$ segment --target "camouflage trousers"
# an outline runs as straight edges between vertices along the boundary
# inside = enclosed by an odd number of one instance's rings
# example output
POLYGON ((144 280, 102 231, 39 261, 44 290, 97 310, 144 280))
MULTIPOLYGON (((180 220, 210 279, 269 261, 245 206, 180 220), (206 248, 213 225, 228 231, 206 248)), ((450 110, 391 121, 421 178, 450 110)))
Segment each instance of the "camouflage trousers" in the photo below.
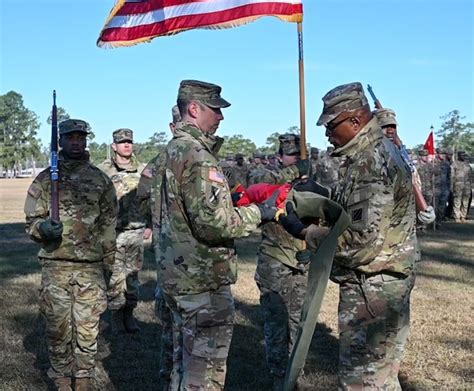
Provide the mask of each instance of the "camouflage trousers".
POLYGON ((161 385, 160 389, 166 390, 171 381, 171 375, 173 367, 173 332, 171 311, 170 310, 166 303, 163 291, 158 285, 155 290, 155 312, 161 326, 161 343, 159 376, 161 385))
POLYGON ((165 300, 172 313, 173 329, 173 370, 171 376, 170 390, 223 390, 226 376, 226 363, 232 337, 235 308, 230 286, 226 285, 219 287, 216 291, 173 297, 165 294, 165 300))
POLYGON ((447 206, 449 198, 449 190, 445 190, 447 191, 436 192, 435 197, 436 209, 435 207, 436 219, 438 221, 442 221, 445 219, 446 215, 447 206))
POLYGON ((301 314, 301 308, 303 304, 307 285, 308 273, 288 266, 273 258, 260 254, 259 256, 255 279, 260 292, 260 303, 264 321, 264 330, 266 357, 267 364, 271 374, 277 377, 284 377, 290 352, 295 341, 297 329, 301 314))
POLYGON ((144 253, 143 236, 144 229, 133 229, 135 230, 117 231, 116 243, 117 247, 114 263, 111 267, 111 273, 109 277, 107 294, 109 310, 117 310, 125 306, 136 307, 138 301, 139 289, 139 285, 138 272, 142 269, 144 253))
POLYGON ((64 377, 95 377, 95 357, 97 350, 97 343, 100 316, 107 308, 106 293, 106 286, 101 262, 88 264, 59 261, 48 261, 48 264, 43 264, 40 298, 40 309, 46 319, 46 333, 49 357, 51 366, 47 375, 52 379, 64 377))
POLYGON ((415 280, 414 273, 405 279, 401 279, 385 274, 381 274, 369 277, 361 276, 358 282, 344 282, 340 284, 339 319, 339 339, 340 343, 338 377, 340 390, 402 390, 398 378, 398 373, 409 331, 410 309, 410 296, 415 280))
POLYGON ((471 193, 471 189, 466 188, 462 189, 462 187, 458 192, 457 190, 453 192, 453 214, 454 220, 458 222, 467 217, 469 206, 469 202, 471 193))

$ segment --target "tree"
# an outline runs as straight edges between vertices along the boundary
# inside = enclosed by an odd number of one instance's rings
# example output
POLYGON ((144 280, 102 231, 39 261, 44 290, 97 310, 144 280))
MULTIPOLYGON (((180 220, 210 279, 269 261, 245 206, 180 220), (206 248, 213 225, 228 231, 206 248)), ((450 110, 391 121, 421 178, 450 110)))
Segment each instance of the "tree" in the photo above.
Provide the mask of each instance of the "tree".
POLYGON ((441 148, 450 149, 454 152, 460 150, 464 150, 471 156, 474 152, 474 123, 463 123, 460 121, 466 118, 461 116, 459 110, 454 110, 439 118, 445 121, 441 124, 441 129, 436 132, 436 135, 441 138, 440 142, 441 148))
POLYGON ((90 155, 90 159, 93 164, 97 165, 103 162, 108 156, 108 152, 107 152, 110 147, 107 143, 98 144, 97 142, 91 142, 88 146, 89 153, 90 155))
POLYGON ((0 144, 1 148, 0 163, 5 170, 12 172, 13 176, 17 176, 21 167, 26 161, 36 159, 41 156, 41 145, 38 139, 36 138, 39 127, 39 118, 35 113, 24 106, 22 95, 13 91, 11 91, 4 95, 0 95, 0 144))
POLYGON ((260 152, 266 155, 273 154, 277 153, 279 148, 279 139, 280 133, 276 132, 275 132, 266 138, 266 146, 259 148, 260 152))
POLYGON ((219 152, 219 156, 224 157, 230 155, 235 155, 239 153, 247 157, 251 156, 257 149, 255 144, 249 139, 243 137, 243 135, 238 134, 231 136, 224 136, 224 142, 219 152))
POLYGON ((134 143, 134 152, 140 162, 146 163, 153 159, 156 155, 163 152, 167 143, 168 139, 168 134, 165 132, 155 132, 149 139, 146 143, 134 143))

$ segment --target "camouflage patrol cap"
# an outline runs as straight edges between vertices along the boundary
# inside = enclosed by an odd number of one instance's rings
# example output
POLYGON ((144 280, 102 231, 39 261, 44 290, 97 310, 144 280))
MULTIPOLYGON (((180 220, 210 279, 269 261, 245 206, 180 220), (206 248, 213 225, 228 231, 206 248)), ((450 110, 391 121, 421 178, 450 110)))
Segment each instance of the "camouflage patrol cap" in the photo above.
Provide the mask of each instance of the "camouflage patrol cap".
POLYGON ((85 133, 88 134, 90 130, 90 128, 89 124, 85 121, 77 119, 68 119, 64 121, 63 121, 58 125, 59 129, 59 135, 62 135, 75 132, 85 133))
POLYGON ((324 104, 323 111, 317 122, 317 126, 325 125, 338 117, 341 113, 358 109, 368 105, 368 102, 364 92, 362 84, 358 82, 354 82, 336 87, 328 92, 322 99, 324 104))
POLYGON ((181 115, 179 111, 179 109, 177 105, 176 105, 172 107, 172 122, 175 123, 180 122, 181 120, 181 115))
POLYGON ((235 160, 242 159, 244 158, 243 154, 239 153, 238 152, 235 156, 235 160))
POLYGON ((429 154, 428 150, 424 149, 419 149, 417 152, 419 156, 428 156, 429 154))
POLYGON ((263 153, 259 152, 255 152, 253 155, 254 158, 258 158, 263 159, 265 158, 265 155, 263 153))
POLYGON ((398 123, 396 119, 396 115, 394 111, 390 109, 386 108, 380 108, 382 109, 378 109, 373 112, 376 117, 378 121, 380 126, 383 127, 391 125, 398 126, 398 123))
POLYGON ((217 85, 201 81, 193 80, 184 80, 181 81, 178 93, 178 100, 185 100, 189 101, 194 100, 198 101, 211 108, 222 108, 229 107, 231 104, 220 96, 221 91, 221 87, 217 85))
POLYGON ((465 156, 468 154, 463 150, 459 150, 458 152, 457 150, 457 155, 460 156, 465 156))
POLYGON ((313 153, 315 154, 319 153, 319 149, 316 147, 311 147, 310 151, 313 155, 313 153))
POLYGON ((131 129, 125 128, 121 128, 116 130, 113 132, 113 142, 116 143, 127 141, 133 142, 133 132, 131 129))
POLYGON ((291 155, 300 154, 300 137, 297 135, 289 133, 278 136, 279 141, 281 150, 284 155, 291 155))

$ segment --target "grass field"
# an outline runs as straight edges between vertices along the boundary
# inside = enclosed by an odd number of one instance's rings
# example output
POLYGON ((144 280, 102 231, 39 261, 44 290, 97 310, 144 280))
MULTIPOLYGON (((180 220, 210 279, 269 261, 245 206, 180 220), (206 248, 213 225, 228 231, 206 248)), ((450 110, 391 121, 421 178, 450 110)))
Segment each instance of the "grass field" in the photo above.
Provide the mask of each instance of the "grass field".
MULTIPOLYGON (((474 363, 473 356, 474 324, 473 320, 474 294, 474 223, 471 219, 467 224, 447 224, 439 231, 431 231, 420 236, 422 259, 418 266, 418 277, 412 296, 412 312, 411 333, 400 375, 404 390, 474 390, 474 363)), ((0 336, 0 390, 48 390, 51 386, 45 375, 48 363, 44 334, 44 323, 38 312, 39 266, 36 260, 37 246, 24 234, 23 205, 29 179, 9 180, 0 180, 0 336)), ((160 329, 153 312, 153 293, 155 282, 153 255, 147 251, 145 266, 141 274, 141 299, 137 311, 142 331, 137 335, 124 335, 114 338, 102 332, 99 343, 99 360, 105 379, 103 390, 154 390, 158 381, 160 329)), ((258 292, 253 279, 258 235, 238 242, 240 261, 239 280, 234 289, 237 307, 237 317, 228 365, 227 390, 270 390, 270 380, 265 369, 262 325, 262 318, 259 311, 258 292)), ((337 286, 330 282, 305 370, 309 381, 319 390, 336 390, 336 374, 338 341, 337 334, 337 286)), ((104 315, 105 324, 108 314, 104 315)))

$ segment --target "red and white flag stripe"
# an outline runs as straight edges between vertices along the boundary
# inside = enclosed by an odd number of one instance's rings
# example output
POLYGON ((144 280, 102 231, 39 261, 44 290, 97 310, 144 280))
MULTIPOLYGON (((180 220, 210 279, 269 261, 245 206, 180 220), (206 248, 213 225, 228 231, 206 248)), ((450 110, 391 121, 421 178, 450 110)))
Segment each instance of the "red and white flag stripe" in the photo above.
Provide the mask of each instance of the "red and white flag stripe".
POLYGON ((147 41, 163 35, 169 35, 195 28, 229 28, 253 21, 264 16, 275 16, 285 21, 294 22, 302 22, 303 9, 302 0, 275 0, 271 1, 259 0, 119 0, 108 18, 97 42, 97 46, 110 48, 122 46, 128 46, 147 41))

